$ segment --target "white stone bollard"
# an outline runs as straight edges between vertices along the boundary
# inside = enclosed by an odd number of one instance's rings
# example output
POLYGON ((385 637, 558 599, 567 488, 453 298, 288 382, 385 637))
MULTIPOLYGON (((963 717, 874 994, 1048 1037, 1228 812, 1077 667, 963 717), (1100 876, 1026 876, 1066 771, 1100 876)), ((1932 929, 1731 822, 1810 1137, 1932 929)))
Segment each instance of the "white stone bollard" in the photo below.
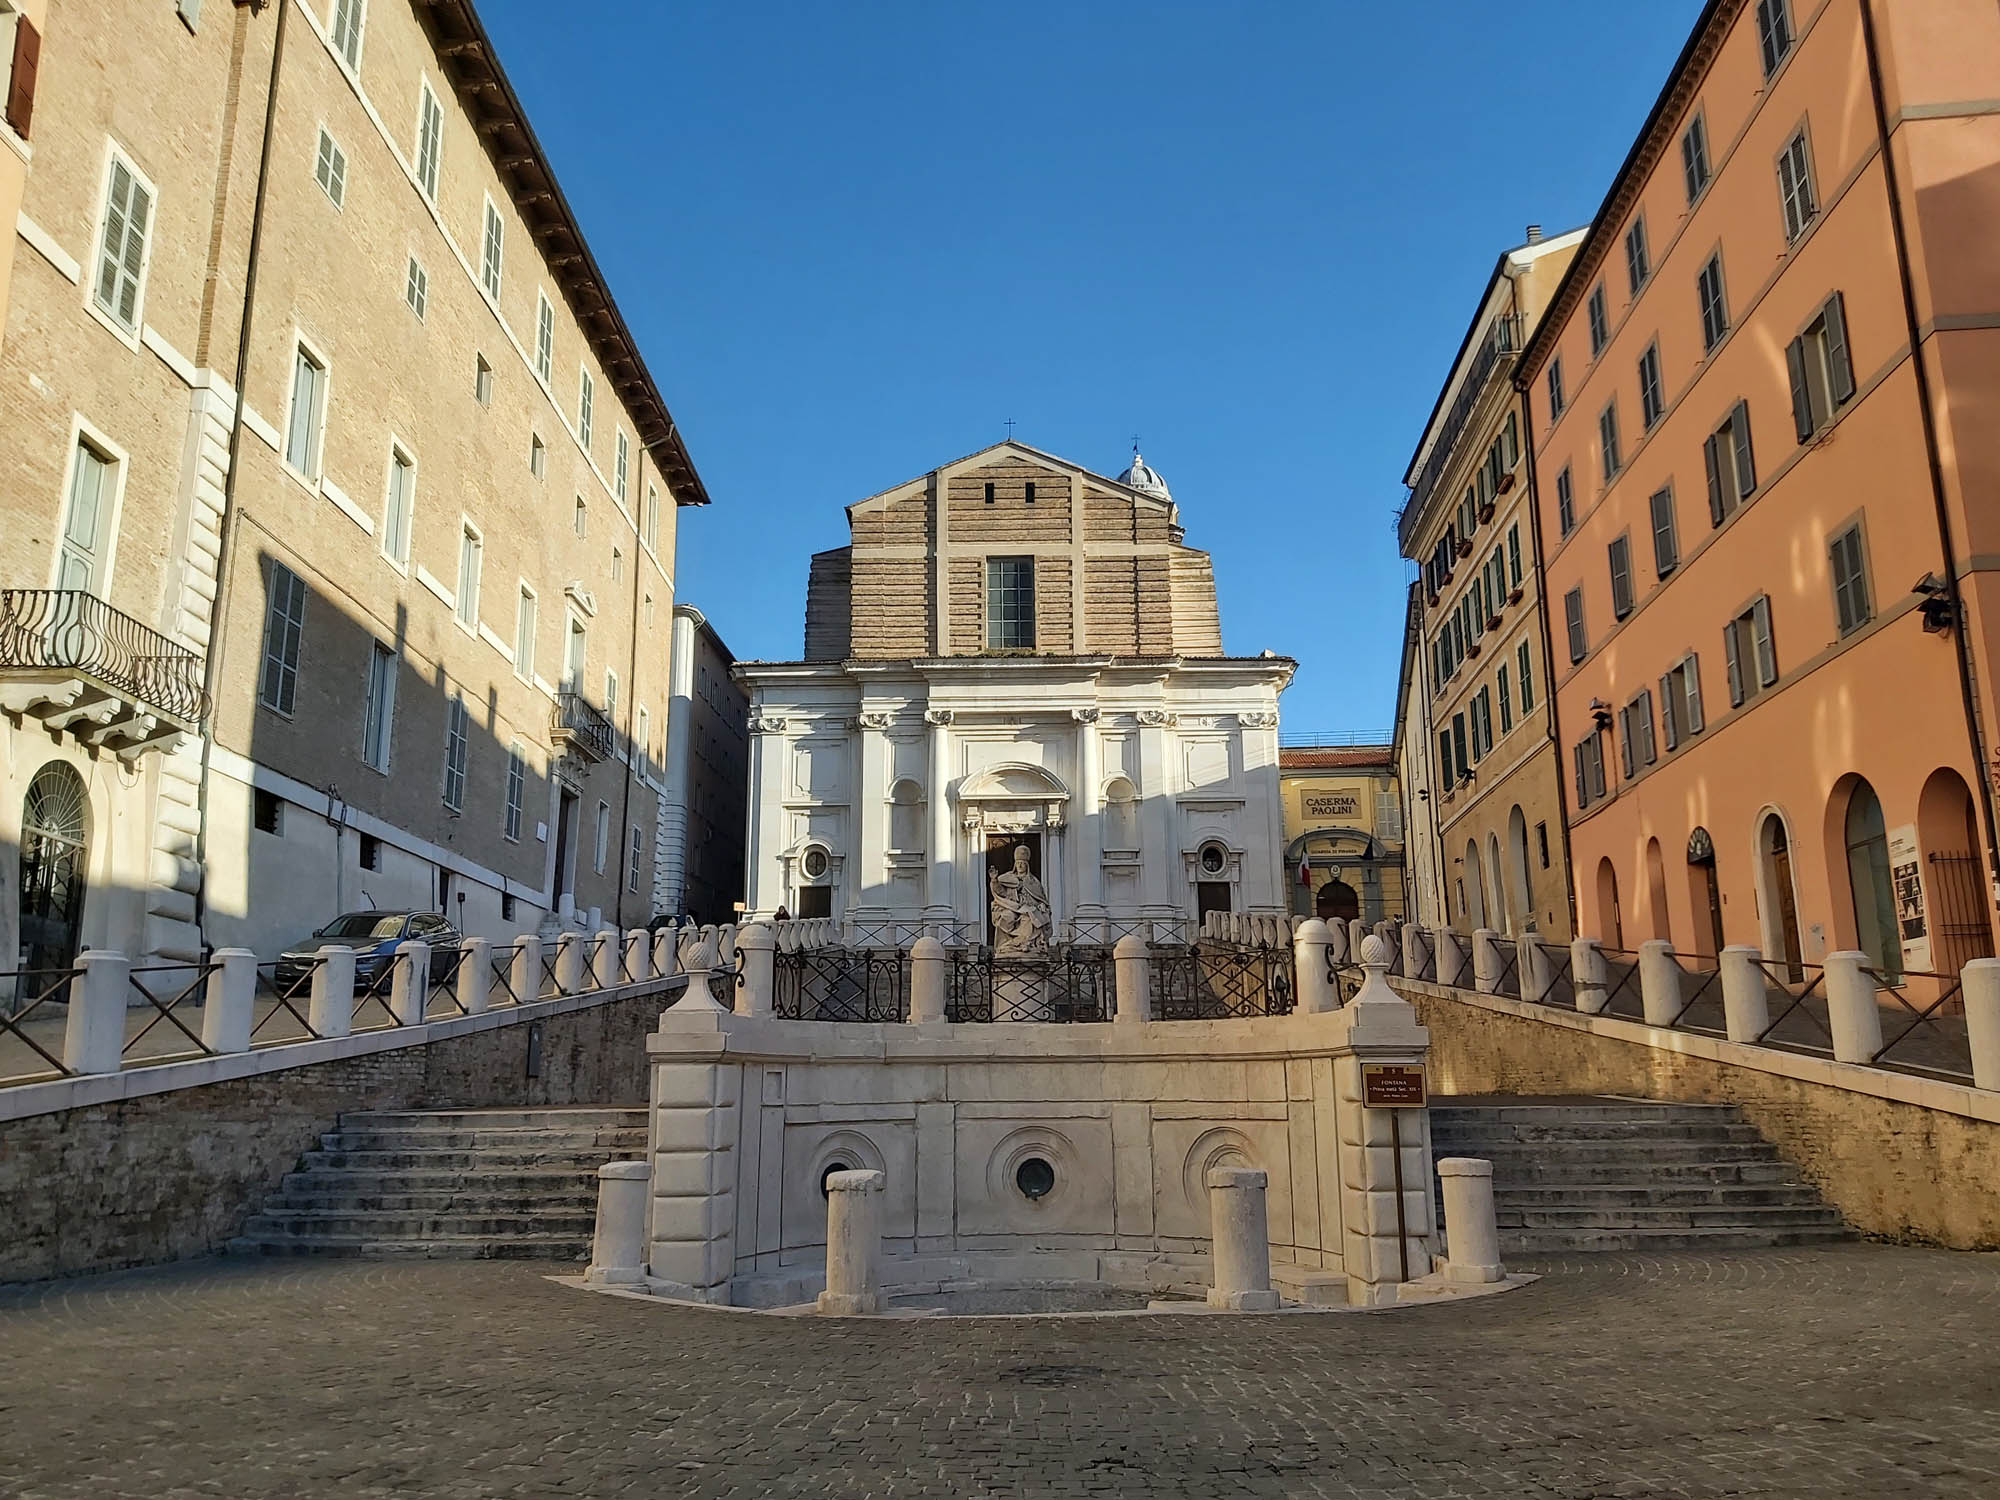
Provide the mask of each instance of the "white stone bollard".
POLYGON ((1206 1297, 1208 1305, 1233 1311, 1267 1311, 1277 1309, 1280 1299, 1271 1282, 1266 1200, 1267 1173, 1261 1169, 1241 1167, 1218 1167, 1209 1169, 1205 1177, 1210 1206, 1213 1283, 1206 1297))
POLYGON ((526 934, 516 938, 513 942, 508 986, 514 1003, 520 1005, 533 1003, 541 998, 542 971, 541 960, 541 944, 538 935, 526 934))
POLYGON ((1460 933, 1447 926, 1441 926, 1433 929, 1434 949, 1434 982, 1440 986, 1450 988, 1463 988, 1465 956, 1460 933))
POLYGON ((743 928, 737 945, 743 956, 743 982, 737 989, 734 998, 734 1012, 747 1016, 770 1016, 773 1012, 775 977, 776 936, 768 925, 755 922, 743 928))
POLYGON ((1983 958, 1969 961, 1962 970, 1962 995, 1975 1087, 1988 1090, 2000 1090, 2000 959, 1983 958))
POLYGON ((1331 941, 1331 933, 1327 923, 1316 917, 1300 923, 1293 941, 1293 950, 1297 992, 1297 1010, 1303 1014, 1320 1014, 1338 1009, 1340 1002, 1337 990, 1329 977, 1328 953, 1331 941))
POLYGON ((462 953, 457 970, 455 993, 466 1014, 481 1014, 490 1009, 496 982, 493 969, 491 941, 483 938, 463 938, 462 953))
POLYGON ((598 1169, 598 1193, 591 1263, 585 1273, 585 1282, 606 1285, 636 1284, 645 1280, 647 1203, 650 1193, 651 1166, 643 1160, 622 1160, 606 1163, 598 1169))
POLYGON ((1531 1004, 1545 1001, 1550 991, 1553 975, 1547 948, 1533 930, 1521 934, 1517 940, 1517 963, 1520 982, 1520 999, 1531 1004))
POLYGON ((1670 1027, 1685 1003, 1682 988, 1683 973, 1676 959, 1671 943, 1665 940, 1655 939, 1642 942, 1639 952, 1639 971, 1643 1015, 1647 1024, 1659 1027, 1670 1027))
POLYGON ((1405 920, 1400 927, 1400 973, 1407 979, 1421 979, 1425 954, 1425 934, 1421 924, 1405 920))
POLYGON ((926 935, 918 938, 911 948, 911 999, 908 1019, 910 1024, 925 1024, 942 1022, 946 1019, 947 957, 944 945, 934 937, 926 935))
POLYGON ((1580 1013, 1601 1014, 1608 1002, 1606 962, 1598 940, 1590 938, 1577 938, 1572 943, 1572 984, 1575 1006, 1580 1013))
POLYGON ((1351 952, 1346 924, 1338 919, 1327 923, 1330 962, 1337 965, 1349 963, 1351 952))
POLYGON ((627 931, 624 937, 624 970, 626 983, 637 983, 650 981, 654 977, 651 959, 651 936, 645 929, 633 929, 627 931))
POLYGON ((1770 1025, 1765 975, 1760 965, 1761 951, 1750 945, 1725 946, 1719 957, 1726 1035, 1731 1042, 1755 1044, 1770 1025))
POLYGON ((668 921, 654 935, 654 971, 661 977, 669 977, 679 972, 679 951, 677 937, 677 924, 668 921))
POLYGON ((825 1181, 828 1210, 826 1288, 816 1300, 817 1313, 830 1316, 872 1315, 881 1311, 881 1203, 886 1174, 878 1170, 831 1172, 825 1181))
POLYGON ((1502 961, 1498 946, 1499 934, 1495 929, 1481 927, 1473 933, 1473 963, 1475 992, 1483 994, 1495 994, 1499 989, 1502 961))
POLYGON ((71 980, 63 1056, 63 1065, 75 1074, 115 1073, 121 1069, 131 960, 124 953, 110 950, 89 950, 76 959, 77 977, 71 980))
POLYGON ((584 988, 584 938, 582 933, 572 930, 559 934, 554 974, 556 994, 565 996, 579 993, 584 988))
POLYGON ((1120 938, 1113 951, 1116 991, 1115 1020, 1120 1023, 1142 1022, 1150 1018, 1149 973, 1150 968, 1147 944, 1137 933, 1120 938))
POLYGON ((1477 1284, 1501 1281, 1505 1276, 1499 1249, 1493 1182, 1493 1169, 1491 1161, 1468 1158, 1443 1158, 1436 1163, 1442 1189, 1444 1228, 1449 1252, 1440 1269, 1446 1281, 1477 1284))
POLYGON ((1829 954, 1825 960, 1824 977, 1835 1060, 1848 1063, 1869 1064, 1882 1047, 1881 1018, 1875 999, 1876 981, 1865 967, 1869 957, 1858 951, 1844 950, 1829 954))
POLYGON ((593 988, 601 990, 615 988, 623 982, 621 972, 621 935, 616 929, 606 928, 597 932, 592 967, 593 988))
POLYGON ((255 1010, 257 956, 252 950, 241 948, 216 949, 212 955, 215 966, 208 975, 201 1027, 202 1044, 214 1053, 235 1053, 249 1051, 255 1010))
POLYGON ((398 944, 394 958, 389 1003, 390 1013, 397 1024, 406 1026, 423 1024, 427 1010, 430 977, 429 944, 424 940, 408 939, 398 944))
POLYGON ((350 945, 323 945, 318 951, 321 962, 311 976, 308 1024, 319 1037, 328 1039, 345 1037, 350 1034, 355 1006, 355 952, 350 945))
POLYGON ((1357 956, 1356 962, 1362 950, 1362 945, 1369 932, 1359 918, 1348 920, 1346 925, 1348 930, 1349 952, 1357 956))

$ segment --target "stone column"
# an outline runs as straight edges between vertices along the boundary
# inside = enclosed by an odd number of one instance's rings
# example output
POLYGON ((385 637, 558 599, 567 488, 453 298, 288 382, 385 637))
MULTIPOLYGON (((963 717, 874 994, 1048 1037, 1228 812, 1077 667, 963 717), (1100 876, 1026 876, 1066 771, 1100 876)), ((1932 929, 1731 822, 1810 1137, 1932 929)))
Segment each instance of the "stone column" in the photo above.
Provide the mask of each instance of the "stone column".
POLYGON ((1467 1158, 1444 1158, 1436 1164, 1442 1187, 1444 1227, 1449 1253, 1440 1269, 1446 1281, 1477 1284, 1501 1281, 1505 1275, 1499 1251, 1491 1161, 1467 1158))
POLYGON ((213 952, 214 967, 208 976, 201 1028, 202 1044, 217 1054, 249 1051, 254 1018, 257 957, 251 949, 225 948, 213 952))
POLYGON ((490 1008, 496 983, 493 967, 491 942, 484 938, 462 937, 462 956, 457 970, 456 993, 462 1007, 467 1014, 482 1014, 490 1008))
POLYGON ((942 943, 934 937, 927 935, 917 939, 911 949, 911 997, 908 1020, 910 1024, 926 1024, 942 1022, 946 1019, 946 951, 942 943))
POLYGON ((580 992, 584 987, 584 937, 579 931, 567 930, 559 935, 554 974, 556 993, 565 996, 580 992))
POLYGON ((1141 1022, 1150 1018, 1150 966, 1146 941, 1134 932, 1119 939, 1113 950, 1116 991, 1115 1021, 1122 1024, 1141 1022))
POLYGON ((1723 949, 1719 959, 1726 1031, 1729 1041, 1748 1044, 1755 1044, 1769 1026, 1768 1000, 1764 973, 1760 965, 1761 951, 1750 945, 1730 945, 1723 949))
POLYGON ((1868 956, 1858 951, 1846 950, 1828 954, 1823 968, 1835 1060, 1848 1063, 1869 1064, 1882 1046, 1881 1015, 1875 1001, 1876 981, 1867 970, 1868 956))
POLYGON ((1975 1087, 1987 1090, 2000 1090, 2000 959, 1982 958, 1969 961, 1962 971, 1963 985, 1962 992, 1975 1087))
POLYGON ((427 1009, 430 971, 428 942, 407 938, 398 944, 393 962, 389 1011, 398 1025, 408 1026, 424 1024, 427 1009))
POLYGON ((954 825, 952 800, 949 794, 950 772, 950 742, 953 713, 950 709, 928 709, 924 715, 929 728, 928 785, 926 789, 926 804, 929 816, 929 843, 928 900, 924 919, 934 923, 948 923, 956 921, 953 886, 954 825))
POLYGON ((1602 1013, 1608 1002, 1606 962, 1598 940, 1590 938, 1577 938, 1572 943, 1572 986, 1576 1009, 1580 1012, 1590 1014, 1602 1013))
POLYGON ((615 988, 622 983, 620 966, 621 952, 621 934, 615 929, 605 928, 597 931, 592 964, 592 987, 599 990, 615 988))
POLYGON ((1174 833, 1173 801, 1168 753, 1169 740, 1168 715, 1156 710, 1139 714, 1139 727, 1142 866, 1142 888, 1146 917, 1161 921, 1180 915, 1182 908, 1177 889, 1182 877, 1174 833))
POLYGON ((1337 991, 1329 976, 1329 951, 1331 936, 1327 923, 1317 918, 1310 918, 1300 924, 1293 941, 1293 949, 1298 1011, 1305 1014, 1319 1014, 1337 1009, 1340 1003, 1337 991))
POLYGON ((736 946, 743 956, 743 984, 737 988, 733 1003, 736 1013, 748 1016, 771 1016, 773 1009, 775 974, 776 939, 771 927, 762 923, 751 923, 741 929, 736 946))
POLYGON ((642 928, 629 930, 624 937, 624 964, 627 983, 647 982, 654 977, 651 962, 651 934, 642 928))
POLYGON ((1520 982, 1520 998, 1527 1003, 1544 1003, 1548 999, 1554 975, 1546 947, 1533 930, 1523 931, 1517 940, 1517 966, 1520 982))
POLYGON ((586 1283, 615 1285, 643 1283, 646 1273, 646 1216, 650 1193, 651 1165, 645 1161, 625 1160, 606 1163, 598 1169, 598 1194, 591 1263, 585 1273, 586 1283))
POLYGON ((875 926, 888 918, 888 844, 890 809, 890 747, 886 735, 889 713, 868 708, 865 698, 861 710, 852 722, 858 774, 855 783, 852 832, 854 858, 848 861, 844 871, 848 895, 844 915, 851 925, 875 926))
POLYGON ((539 936, 527 934, 516 938, 512 944, 513 953, 509 975, 509 986, 516 1004, 523 1005, 534 1003, 541 998, 542 971, 541 964, 541 947, 539 936))
POLYGON ((75 961, 79 977, 71 981, 63 1057, 64 1066, 76 1073, 95 1074, 121 1070, 130 968, 128 955, 113 950, 88 950, 75 961))
POLYGON ((1213 1167, 1205 1174, 1210 1207, 1213 1283, 1205 1299, 1210 1306, 1236 1311, 1267 1311, 1277 1309, 1280 1300, 1271 1283, 1266 1200, 1267 1173, 1259 1168, 1213 1167))
POLYGON ((885 1173, 875 1170, 833 1172, 826 1179, 828 1213, 826 1287, 816 1301, 817 1312, 830 1316, 874 1315, 882 1310, 881 1279, 881 1206, 885 1173))
POLYGON ((312 975, 308 1017, 310 1028, 322 1038, 340 1038, 350 1035, 355 1004, 355 953, 352 947, 344 945, 324 945, 318 950, 321 962, 312 975))
POLYGON ((1073 811, 1070 827, 1074 830, 1075 876, 1078 903, 1073 918, 1079 926, 1103 921, 1102 864, 1102 745, 1098 729, 1099 709, 1092 707, 1072 710, 1076 726, 1076 758, 1078 780, 1072 805, 1073 811))
POLYGON ((1483 927, 1476 930, 1473 935, 1474 989, 1481 994, 1494 994, 1499 990, 1502 961, 1498 947, 1499 933, 1493 929, 1483 927))
POLYGON ((1671 944, 1664 940, 1655 939, 1642 942, 1639 952, 1639 970, 1643 1015, 1647 1024, 1658 1027, 1670 1027, 1683 1007, 1682 972, 1676 960, 1671 944))
POLYGON ((654 933, 654 972, 662 977, 669 977, 680 972, 678 937, 679 933, 678 924, 670 920, 654 933))

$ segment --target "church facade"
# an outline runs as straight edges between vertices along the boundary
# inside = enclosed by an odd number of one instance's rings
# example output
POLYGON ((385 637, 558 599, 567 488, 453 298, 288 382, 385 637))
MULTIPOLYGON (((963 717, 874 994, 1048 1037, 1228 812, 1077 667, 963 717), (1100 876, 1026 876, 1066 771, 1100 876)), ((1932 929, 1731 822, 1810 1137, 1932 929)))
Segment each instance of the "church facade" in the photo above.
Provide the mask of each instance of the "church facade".
POLYGON ((1150 921, 1159 937, 1187 932, 1208 909, 1280 914, 1284 906, 1277 700, 1296 669, 1290 658, 1225 656, 1210 558, 1185 544, 1172 494, 1139 457, 1115 480, 1011 440, 953 462, 848 507, 850 544, 812 558, 802 661, 738 663, 751 705, 748 916, 833 917, 856 945, 908 944, 923 929, 1017 953, 1072 941, 1109 941, 1150 921))

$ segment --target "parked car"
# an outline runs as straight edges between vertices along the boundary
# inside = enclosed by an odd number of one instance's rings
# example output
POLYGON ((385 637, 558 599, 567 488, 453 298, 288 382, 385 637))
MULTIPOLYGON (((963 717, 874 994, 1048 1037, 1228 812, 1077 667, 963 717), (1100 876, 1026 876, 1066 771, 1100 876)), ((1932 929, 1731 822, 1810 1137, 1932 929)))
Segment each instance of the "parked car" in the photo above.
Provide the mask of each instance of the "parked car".
POLYGON ((288 991, 308 976, 322 946, 336 944, 355 949, 355 986, 357 994, 373 986, 393 960, 398 944, 410 938, 429 943, 431 983, 447 981, 457 961, 462 935, 447 919, 437 913, 388 910, 364 910, 345 913, 279 955, 275 965, 275 979, 279 989, 288 991))

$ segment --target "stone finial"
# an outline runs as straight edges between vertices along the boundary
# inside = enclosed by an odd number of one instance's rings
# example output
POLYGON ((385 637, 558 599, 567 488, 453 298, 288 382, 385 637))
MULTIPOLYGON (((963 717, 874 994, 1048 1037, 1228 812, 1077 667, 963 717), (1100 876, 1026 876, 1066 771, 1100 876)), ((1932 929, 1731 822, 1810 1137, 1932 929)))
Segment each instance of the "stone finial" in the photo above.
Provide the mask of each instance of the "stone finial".
POLYGON ((1371 934, 1362 940, 1358 959, 1365 970, 1386 974, 1390 966, 1391 949, 1386 940, 1378 934, 1371 934))

